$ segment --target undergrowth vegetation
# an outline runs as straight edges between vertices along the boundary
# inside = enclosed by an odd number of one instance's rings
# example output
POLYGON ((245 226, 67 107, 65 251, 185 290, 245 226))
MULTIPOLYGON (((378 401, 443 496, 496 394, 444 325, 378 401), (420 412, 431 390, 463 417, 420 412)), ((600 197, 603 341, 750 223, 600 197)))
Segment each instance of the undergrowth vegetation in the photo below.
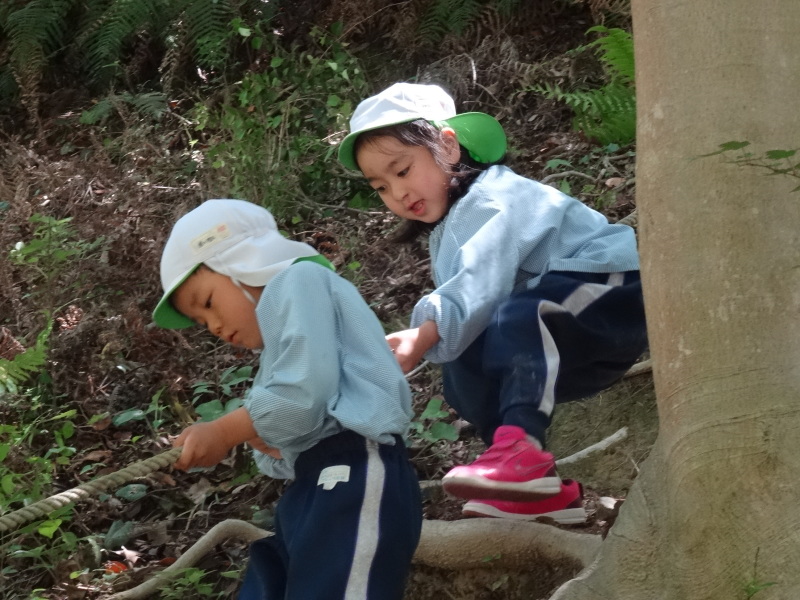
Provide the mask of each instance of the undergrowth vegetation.
MULTIPOLYGON (((238 0, 14 0, 0 5, 0 301, 0 516, 169 448, 169 436, 197 419, 208 419, 236 407, 257 363, 257 355, 224 347, 201 331, 174 332, 153 328, 150 314, 159 294, 158 260, 165 236, 176 217, 210 197, 239 197, 271 207, 286 235, 317 247, 358 288, 390 331, 404 324, 417 297, 431 283, 427 255, 422 245, 393 246, 387 238, 397 223, 383 212, 369 187, 335 161, 336 145, 358 100, 395 80, 435 81, 450 90, 461 110, 481 110, 498 116, 510 137, 509 163, 521 173, 557 186, 615 219, 632 211, 634 92, 626 0, 443 0, 394 3, 387 0, 238 0)), ((151 569, 168 564, 216 521, 234 516, 269 527, 272 506, 283 485, 257 474, 246 452, 237 452, 216 470, 197 474, 159 473, 0 534, 0 596, 5 599, 95 598, 138 582, 151 569)), ((438 479, 449 466, 476 451, 467 429, 442 402, 438 369, 427 365, 410 378, 417 413, 412 428, 412 456, 422 479, 438 479)), ((246 552, 241 545, 218 548, 208 563, 186 571, 164 598, 232 597, 246 552)), ((443 502, 425 506, 428 518, 452 518, 453 506, 443 502)))

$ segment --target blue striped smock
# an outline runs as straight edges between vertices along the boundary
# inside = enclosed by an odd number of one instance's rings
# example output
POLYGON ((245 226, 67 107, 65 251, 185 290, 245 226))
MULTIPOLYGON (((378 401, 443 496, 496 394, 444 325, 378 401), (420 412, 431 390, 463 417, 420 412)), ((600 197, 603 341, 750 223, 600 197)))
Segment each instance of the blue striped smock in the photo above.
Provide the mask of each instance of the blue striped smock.
POLYGON ((300 454, 323 439, 347 429, 379 443, 394 445, 393 434, 406 435, 412 413, 409 386, 394 356, 387 345, 381 324, 353 285, 330 270, 312 262, 298 262, 275 276, 264 288, 256 310, 264 345, 257 374, 244 402, 260 438, 281 451, 283 459, 279 460, 255 451, 254 456, 261 471, 275 478, 294 478, 294 462, 300 454))
POLYGON ((436 322, 441 340, 424 357, 437 364, 453 361, 485 330, 496 308, 514 292, 535 288, 543 274, 554 271, 609 273, 638 270, 639 262, 634 231, 626 225, 609 224, 605 216, 552 187, 518 175, 505 166, 493 166, 483 172, 431 233, 429 242, 435 290, 418 301, 412 313, 411 327, 417 327, 429 319, 436 322))

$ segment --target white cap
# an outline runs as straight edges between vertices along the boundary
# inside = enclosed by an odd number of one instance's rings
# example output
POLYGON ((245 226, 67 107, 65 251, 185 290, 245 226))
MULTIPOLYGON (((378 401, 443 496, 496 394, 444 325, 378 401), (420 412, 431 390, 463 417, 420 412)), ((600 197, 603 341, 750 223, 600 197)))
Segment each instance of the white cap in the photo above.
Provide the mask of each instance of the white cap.
POLYGON ((263 286, 275 275, 299 258, 318 255, 317 251, 307 244, 286 239, 278 230, 275 220, 268 210, 250 202, 231 199, 213 199, 205 202, 179 219, 174 226, 162 253, 160 268, 162 286, 164 293, 153 314, 154 321, 163 328, 178 329, 194 325, 193 321, 176 310, 170 300, 172 293, 202 264, 221 274, 231 277, 234 281, 252 286, 263 286))
POLYGON ((419 119, 434 121, 443 121, 457 115, 453 99, 439 85, 426 85, 400 82, 395 84, 362 102, 358 105, 350 121, 351 132, 362 131, 419 119))
POLYGON ((353 150, 356 139, 362 133, 379 128, 423 119, 440 128, 451 127, 456 133, 459 143, 467 149, 476 161, 486 163, 493 163, 504 157, 506 152, 506 137, 502 127, 498 121, 486 113, 472 112, 457 114, 453 98, 438 85, 400 82, 392 85, 381 92, 362 101, 356 108, 350 120, 350 132, 341 143, 338 152, 338 158, 347 168, 358 169, 353 150))

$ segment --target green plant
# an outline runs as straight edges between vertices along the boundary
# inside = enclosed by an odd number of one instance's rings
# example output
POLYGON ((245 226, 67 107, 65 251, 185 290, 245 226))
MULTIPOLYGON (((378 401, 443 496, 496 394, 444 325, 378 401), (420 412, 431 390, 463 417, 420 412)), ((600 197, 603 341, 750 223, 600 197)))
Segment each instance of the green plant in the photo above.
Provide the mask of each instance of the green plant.
POLYGON ((573 129, 584 132, 587 137, 605 145, 610 143, 627 144, 635 140, 636 128, 636 105, 635 100, 633 40, 630 34, 622 29, 597 26, 588 30, 589 33, 599 33, 603 35, 596 40, 575 50, 576 53, 591 49, 596 53, 604 68, 606 82, 601 88, 566 91, 557 85, 548 84, 531 88, 549 97, 563 102, 576 113, 573 122, 573 129))
POLYGON ((416 36, 420 44, 431 46, 439 43, 449 34, 460 36, 471 26, 479 20, 487 7, 493 8, 500 14, 507 18, 511 16, 515 10, 524 4, 522 0, 436 0, 428 4, 417 25, 416 36))
POLYGON ((192 567, 182 570, 180 577, 172 581, 168 587, 163 588, 160 592, 160 597, 164 600, 182 600, 188 596, 195 595, 205 597, 210 596, 213 591, 213 585, 202 581, 209 574, 204 570, 192 567))
POLYGON ((247 73, 231 92, 234 96, 219 109, 198 104, 194 112, 198 131, 210 134, 206 154, 225 193, 268 206, 279 219, 295 216, 298 204, 314 210, 320 200, 333 205, 354 196, 354 190, 367 187, 359 180, 332 177, 331 169, 337 167, 332 157, 336 147, 328 141, 333 132, 343 131, 356 102, 368 94, 366 81, 359 63, 337 39, 342 26, 335 23, 330 34, 316 29, 312 32, 313 45, 305 49, 297 47, 286 49, 273 40, 269 52, 271 58, 261 71, 247 73))
MULTIPOLYGON (((26 506, 51 494, 55 475, 60 468, 68 464, 77 450, 69 444, 75 433, 75 426, 72 420, 77 411, 71 410, 53 415, 32 396, 30 406, 19 409, 14 425, 0 425, 0 514, 17 507, 26 506), (31 448, 43 446, 48 450, 36 454, 31 448)), ((40 580, 43 575, 42 567, 51 573, 57 564, 76 550, 79 541, 76 535, 63 527, 64 522, 71 518, 73 506, 67 505, 53 511, 48 516, 19 528, 13 542, 0 548, 0 561, 3 577, 12 577, 18 581, 24 572, 40 580)))
MULTIPOLYGON (((58 571, 70 563, 92 554, 99 560, 99 547, 93 536, 81 537, 61 526, 67 515, 71 514, 72 506, 67 506, 53 512, 45 522, 31 524, 19 529, 11 542, 4 546, 0 552, 0 581, 11 581, 25 589, 24 582, 29 584, 28 588, 33 587, 30 598, 45 598, 37 593, 46 590, 37 586, 49 584, 57 577, 58 571)), ((81 576, 86 570, 70 573, 71 580, 81 576)), ((27 596, 12 596, 21 598, 27 596)))
POLYGON ((200 416, 202 421, 211 421, 242 406, 243 402, 241 395, 247 384, 251 383, 253 379, 252 375, 253 367, 249 366, 231 367, 221 373, 218 381, 200 381, 193 385, 193 403, 196 411, 200 416), (211 395, 212 400, 202 401, 211 395))
POLYGON ((430 4, 419 23, 417 33, 422 43, 433 44, 440 42, 447 33, 461 34, 466 28, 479 14, 482 7, 478 0, 436 0, 430 4))
POLYGON ((777 582, 765 582, 760 579, 757 574, 757 566, 758 556, 760 548, 757 548, 755 553, 752 577, 746 582, 744 587, 745 599, 749 600, 761 591, 777 584, 777 582))
POLYGON ((40 412, 43 407, 34 403, 35 410, 25 414, 32 417, 30 423, 22 422, 18 425, 0 425, 0 498, 2 507, 15 502, 26 504, 35 501, 48 494, 53 475, 57 468, 69 464, 70 458, 77 450, 68 444, 75 432, 75 426, 72 420, 76 413, 75 409, 47 417, 48 412, 40 412), (49 448, 41 455, 32 453, 21 461, 17 457, 11 466, 7 461, 13 450, 18 453, 22 447, 30 447, 35 439, 50 439, 49 448))
POLYGON ((0 395, 8 393, 15 394, 19 391, 18 386, 36 374, 42 373, 46 364, 46 357, 52 324, 52 320, 48 319, 47 325, 38 336, 34 346, 15 356, 11 360, 0 357, 0 395))
POLYGON ((428 402, 423 412, 416 419, 412 420, 411 427, 411 435, 427 443, 433 443, 442 440, 454 441, 458 439, 458 433, 455 427, 450 423, 445 422, 442 420, 450 416, 448 412, 442 409, 442 399, 437 397, 433 397, 428 402))
POLYGON ((161 396, 164 392, 164 388, 160 388, 151 398, 151 400, 147 408, 143 410, 138 408, 127 409, 116 414, 112 419, 112 424, 116 426, 120 426, 132 421, 138 421, 143 420, 147 422, 152 432, 156 434, 165 421, 163 413, 163 408, 160 401, 161 396))
MULTIPOLYGON (((204 581, 210 573, 202 569, 192 567, 181 570, 179 577, 160 589, 160 598, 163 600, 184 600, 187 598, 215 596, 219 598, 225 597, 223 593, 214 591, 214 584, 204 581)), ((219 573, 221 577, 236 579, 240 577, 240 571, 228 571, 219 573)))
POLYGON ((12 263, 22 267, 26 272, 26 278, 31 288, 30 295, 40 294, 44 296, 46 305, 53 307, 57 294, 71 291, 82 284, 82 276, 75 276, 74 263, 83 259, 99 248, 104 241, 102 236, 92 241, 80 239, 77 232, 71 225, 71 218, 58 219, 50 216, 37 213, 28 218, 34 229, 30 240, 17 242, 9 254, 12 263))
POLYGON ((136 94, 125 92, 119 94, 111 94, 99 101, 91 108, 81 113, 80 123, 92 125, 104 122, 113 114, 122 111, 124 107, 130 107, 140 116, 158 120, 167 112, 168 108, 166 94, 155 92, 136 94))
POLYGON ((5 34, 0 40, 0 102, 18 101, 26 108, 32 121, 36 121, 42 83, 66 75, 78 86, 102 93, 120 83, 131 84, 149 76, 148 65, 155 59, 164 89, 170 89, 177 77, 194 78, 196 82, 208 82, 237 76, 241 69, 234 67, 245 52, 258 48, 264 37, 275 35, 270 24, 281 9, 281 0, 266 2, 258 0, 32 0, 26 2, 4 2, 0 8, 0 30, 5 34))
MULTIPOLYGON (((743 150, 751 145, 748 141, 731 141, 719 145, 719 149, 713 152, 699 156, 708 157, 718 155, 723 155, 727 162, 741 166, 747 166, 760 168, 766 170, 768 175, 783 175, 800 180, 800 164, 795 157, 800 149, 782 150, 769 150, 760 154, 758 154, 743 150), (739 152, 732 158, 727 154, 733 152, 739 152)), ((790 191, 795 192, 800 191, 800 185, 790 191)))

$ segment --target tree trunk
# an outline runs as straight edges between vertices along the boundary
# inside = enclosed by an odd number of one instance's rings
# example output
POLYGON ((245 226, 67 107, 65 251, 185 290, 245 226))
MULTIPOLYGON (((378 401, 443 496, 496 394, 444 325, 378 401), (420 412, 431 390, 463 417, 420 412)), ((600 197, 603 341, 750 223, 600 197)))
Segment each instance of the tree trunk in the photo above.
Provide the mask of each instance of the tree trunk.
MULTIPOLYGON (((660 423, 658 439, 594 564, 557 591, 552 599, 677 600, 800 599, 800 321, 800 192, 791 192, 800 182, 790 175, 771 175, 768 169, 735 163, 736 152, 699 159, 729 141, 750 141, 754 159, 769 150, 800 148, 800 0, 632 0, 638 108, 637 191, 642 269, 660 423)), ((800 163, 800 151, 791 162, 800 163)))

